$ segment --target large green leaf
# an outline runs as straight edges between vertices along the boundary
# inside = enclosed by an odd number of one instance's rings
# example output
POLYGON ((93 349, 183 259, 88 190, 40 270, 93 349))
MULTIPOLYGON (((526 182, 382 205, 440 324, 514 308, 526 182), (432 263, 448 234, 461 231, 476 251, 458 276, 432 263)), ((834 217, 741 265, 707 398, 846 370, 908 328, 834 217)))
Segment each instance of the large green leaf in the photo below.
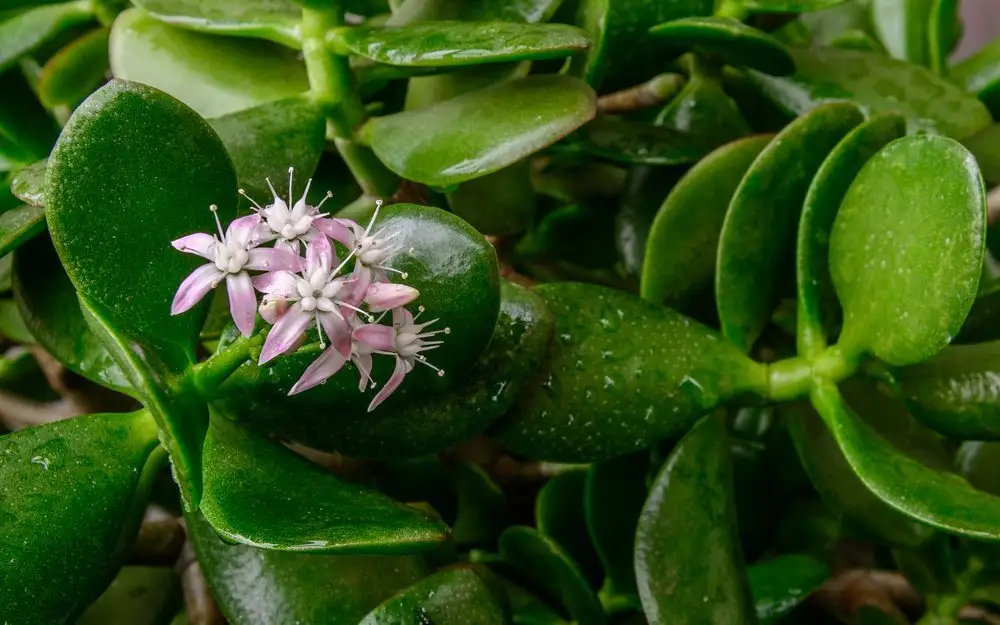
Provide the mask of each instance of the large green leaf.
POLYGON ((847 353, 868 352, 893 365, 919 363, 942 349, 957 334, 972 305, 981 273, 985 240, 985 195, 979 171, 971 154, 956 141, 938 136, 909 136, 893 141, 868 161, 853 182, 837 214, 830 240, 830 268, 836 290, 844 309, 844 324, 839 343, 847 353))
POLYGON ((102 83, 109 66, 108 53, 109 31, 103 27, 89 32, 70 43, 47 61, 38 78, 37 89, 40 100, 50 109, 60 105, 74 108, 102 83))
POLYGON ((797 325, 798 350, 801 355, 815 356, 826 347, 826 329, 830 323, 831 309, 837 305, 829 273, 829 241, 835 218, 848 189, 862 167, 871 157, 889 142, 905 135, 905 120, 897 114, 878 114, 861 124, 844 137, 830 153, 813 178, 804 201, 798 229, 796 256, 796 272, 798 295, 797 325))
POLYGON ((76 0, 68 2, 32 8, 0 23, 0 73, 22 56, 31 52, 36 48, 53 39, 66 30, 94 19, 92 3, 84 0, 76 0))
POLYGON ((670 455, 654 481, 639 520, 635 548, 635 565, 640 599, 650 625, 671 623, 679 625, 709 622, 720 625, 754 623, 754 609, 739 542, 732 488, 732 463, 723 415, 715 414, 703 418, 684 436, 670 455))
POLYGON ((211 36, 179 29, 157 21, 136 9, 130 9, 119 15, 112 28, 110 46, 110 62, 114 77, 145 83, 163 90, 189 105, 204 117, 217 117, 295 95, 308 90, 308 82, 304 65, 293 51, 266 42, 211 36))
POLYGON ((336 31, 330 39, 331 48, 340 55, 355 54, 380 63, 398 66, 435 67, 446 66, 463 66, 497 62, 562 58, 586 49, 588 40, 584 32, 572 26, 561 24, 521 24, 504 21, 431 21, 399 27, 372 27, 364 26, 336 31))
POLYGON ((790 113, 800 114, 826 102, 846 100, 854 103, 867 114, 889 111, 898 111, 907 117, 911 129, 945 134, 957 138, 966 138, 992 122, 987 108, 963 89, 924 68, 871 52, 832 48, 792 49, 798 72, 792 77, 775 77, 749 70, 749 77, 765 95, 790 113))
POLYGON ((660 24, 650 29, 650 34, 665 38, 673 45, 693 48, 703 54, 717 55, 730 65, 751 67, 772 75, 787 75, 795 72, 795 64, 788 49, 773 37, 736 19, 721 17, 688 17, 660 24))
POLYGON ((366 133, 377 156, 394 172, 408 179, 436 186, 445 186, 486 175, 518 161, 557 141, 591 119, 595 113, 596 101, 593 91, 580 81, 566 76, 532 76, 495 85, 423 108, 372 119, 366 127, 366 133))
POLYGON ((289 0, 242 0, 238 2, 231 0, 137 0, 133 3, 158 20, 181 28, 223 35, 266 39, 293 48, 299 48, 301 44, 300 24, 301 20, 301 9, 289 0))
POLYGON ((232 625, 259 625, 263 623, 313 623, 327 625, 356 625, 369 611, 401 589, 420 580, 428 568, 419 556, 334 556, 257 549, 243 545, 226 545, 199 514, 187 514, 185 520, 201 568, 222 611, 232 625))
POLYGON ((0 437, 0 553, 0 621, 28 625, 71 624, 90 602, 97 598, 115 575, 140 523, 153 476, 162 465, 163 453, 158 453, 156 424, 145 411, 128 414, 95 414, 28 429, 0 437))
POLYGON ((555 335, 550 351, 532 386, 519 397, 517 408, 498 423, 494 433, 511 449, 536 459, 567 461, 595 461, 642 449, 685 430, 699 417, 727 399, 763 384, 763 369, 709 329, 673 311, 641 300, 630 294, 594 285, 555 282, 535 289, 556 315, 555 335))
POLYGON ((779 556, 748 567, 747 573, 755 605, 758 623, 762 625, 773 625, 779 622, 826 580, 830 573, 826 565, 817 559, 804 555, 792 554, 779 556))
POLYGON ((765 327, 773 312, 779 292, 781 269, 793 252, 794 234, 810 183, 827 155, 844 136, 862 120, 862 115, 852 104, 832 103, 814 110, 791 123, 768 144, 751 165, 733 196, 720 235, 715 278, 716 303, 723 334, 743 350, 749 350, 765 327))
POLYGON ((502 625, 508 622, 502 608, 484 581, 469 567, 439 572, 430 576, 408 588, 381 604, 361 620, 359 625, 396 625, 404 623, 433 623, 437 625, 502 625))

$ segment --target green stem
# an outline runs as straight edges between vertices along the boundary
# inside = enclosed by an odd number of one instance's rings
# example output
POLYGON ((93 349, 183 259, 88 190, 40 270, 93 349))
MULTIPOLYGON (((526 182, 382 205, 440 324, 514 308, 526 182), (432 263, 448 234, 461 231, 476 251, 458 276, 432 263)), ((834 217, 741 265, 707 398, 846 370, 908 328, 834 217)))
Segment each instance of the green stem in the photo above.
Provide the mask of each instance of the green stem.
POLYGON ((366 194, 384 197, 393 195, 399 179, 387 169, 369 148, 358 145, 355 141, 355 132, 366 119, 365 109, 355 85, 347 57, 338 55, 330 51, 327 40, 329 33, 336 33, 343 24, 343 12, 339 2, 331 2, 329 7, 321 9, 304 8, 302 19, 302 48, 312 96, 323 105, 327 116, 329 134, 333 135, 335 144, 346 164, 366 194))
POLYGON ((224 349, 215 353, 206 360, 193 366, 188 376, 200 393, 207 397, 212 396, 217 388, 243 364, 251 359, 251 348, 256 345, 259 349, 262 339, 256 335, 249 338, 241 337, 234 341, 224 349))
POLYGON ((713 14, 717 17, 729 17, 744 21, 749 17, 750 13, 739 0, 723 0, 713 14))
POLYGON ((767 365, 767 388, 758 389, 758 393, 768 399, 780 401, 787 401, 806 397, 817 378, 835 382, 839 382, 853 375, 860 366, 860 358, 843 352, 837 345, 827 348, 810 360, 800 356, 783 360, 767 365))

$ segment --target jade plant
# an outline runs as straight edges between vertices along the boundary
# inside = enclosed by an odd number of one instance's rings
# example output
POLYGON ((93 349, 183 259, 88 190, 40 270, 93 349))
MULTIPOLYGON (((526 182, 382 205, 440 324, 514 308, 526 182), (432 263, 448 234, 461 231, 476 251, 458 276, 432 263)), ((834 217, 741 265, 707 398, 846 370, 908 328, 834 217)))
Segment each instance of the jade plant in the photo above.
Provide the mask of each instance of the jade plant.
POLYGON ((953 62, 962 29, 957 0, 76 0, 13 0, 0 10, 0 333, 0 622, 11 625, 127 624, 489 625, 947 623, 1000 621, 1000 422, 1000 278, 991 251, 1000 251, 986 185, 1000 184, 1000 43, 953 62))

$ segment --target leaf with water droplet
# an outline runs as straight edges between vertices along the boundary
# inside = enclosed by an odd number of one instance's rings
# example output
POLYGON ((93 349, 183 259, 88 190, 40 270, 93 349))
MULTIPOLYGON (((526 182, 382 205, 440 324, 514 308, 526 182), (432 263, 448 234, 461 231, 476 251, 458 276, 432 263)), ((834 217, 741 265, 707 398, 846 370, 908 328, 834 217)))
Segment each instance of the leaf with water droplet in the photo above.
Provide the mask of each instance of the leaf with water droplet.
POLYGON ((773 625, 778 623, 803 601, 829 577, 830 571, 823 562, 812 557, 798 554, 785 554, 757 563, 747 568, 747 573, 754 601, 758 622, 762 625, 773 625))
POLYGON ((432 623, 436 625, 502 625, 508 622, 505 617, 504 611, 485 582, 471 568, 457 568, 436 573, 407 588, 377 607, 360 621, 359 625, 395 625, 403 623, 432 623))

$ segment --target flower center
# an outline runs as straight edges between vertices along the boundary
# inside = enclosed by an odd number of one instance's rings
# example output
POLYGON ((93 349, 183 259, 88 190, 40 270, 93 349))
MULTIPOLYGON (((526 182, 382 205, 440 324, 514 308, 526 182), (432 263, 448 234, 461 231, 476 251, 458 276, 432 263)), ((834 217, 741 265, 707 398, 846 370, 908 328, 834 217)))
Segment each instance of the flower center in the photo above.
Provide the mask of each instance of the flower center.
POLYGON ((360 241, 359 246, 358 257, 361 263, 365 265, 376 265, 381 263, 387 259, 392 253, 392 249, 384 244, 385 242, 373 236, 366 236, 360 241))
POLYGON ((215 253, 215 265, 219 271, 233 274, 240 273, 249 259, 249 253, 246 248, 235 243, 228 243, 224 241, 216 242, 214 251, 215 253))
POLYGON ((338 279, 330 280, 327 274, 322 269, 318 269, 308 278, 299 278, 296 283, 296 289, 300 297, 300 305, 305 312, 312 312, 318 310, 325 312, 331 312, 336 310, 335 299, 342 289, 344 283, 338 279))

